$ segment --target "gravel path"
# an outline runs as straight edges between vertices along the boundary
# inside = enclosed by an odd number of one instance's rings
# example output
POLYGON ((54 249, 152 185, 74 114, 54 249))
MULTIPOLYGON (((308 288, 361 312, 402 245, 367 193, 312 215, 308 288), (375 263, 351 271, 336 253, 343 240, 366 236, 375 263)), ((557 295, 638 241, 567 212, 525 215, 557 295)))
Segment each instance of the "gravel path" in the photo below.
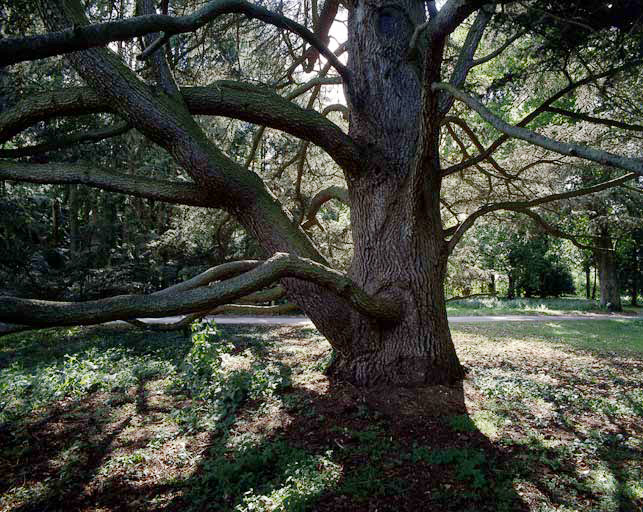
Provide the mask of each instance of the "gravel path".
MULTIPOLYGON (((504 322, 553 322, 573 320, 594 320, 617 319, 626 319, 641 318, 633 315, 588 313, 580 315, 509 315, 487 316, 449 316, 449 323, 481 323, 504 322)), ((252 325, 277 325, 300 326, 313 326, 312 322, 305 316, 279 316, 273 317, 251 316, 215 316, 211 317, 217 324, 252 325)), ((150 323, 179 321, 180 316, 157 319, 141 319, 150 323)))

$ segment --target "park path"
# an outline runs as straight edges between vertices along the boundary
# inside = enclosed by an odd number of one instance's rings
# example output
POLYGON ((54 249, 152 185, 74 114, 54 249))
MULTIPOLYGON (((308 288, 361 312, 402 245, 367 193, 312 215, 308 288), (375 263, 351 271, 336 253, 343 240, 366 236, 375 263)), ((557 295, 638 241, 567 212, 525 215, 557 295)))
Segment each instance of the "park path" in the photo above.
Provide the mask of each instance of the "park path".
MULTIPOLYGON (((460 316, 449 316, 449 323, 487 323, 510 322, 553 322, 575 320, 633 319, 642 317, 634 315, 586 313, 588 314, 548 315, 516 315, 460 316)), ((305 316, 279 316, 273 317, 251 316, 226 316, 207 317, 219 324, 244 325, 279 325, 309 327, 314 327, 313 323, 305 316)), ((147 322, 153 323, 178 321, 181 317, 177 316, 157 319, 141 319, 147 322)))

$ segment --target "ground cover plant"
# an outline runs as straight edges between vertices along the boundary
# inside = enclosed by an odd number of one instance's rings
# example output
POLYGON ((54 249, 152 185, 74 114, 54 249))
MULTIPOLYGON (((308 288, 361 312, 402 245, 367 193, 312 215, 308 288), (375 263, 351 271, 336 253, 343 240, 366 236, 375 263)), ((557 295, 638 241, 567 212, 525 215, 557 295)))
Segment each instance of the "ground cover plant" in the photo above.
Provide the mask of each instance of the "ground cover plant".
POLYGON ((422 510, 639 511, 643 505, 643 320, 620 320, 530 324, 460 324, 453 327, 457 350, 468 371, 463 385, 367 390, 328 380, 323 372, 331 358, 329 346, 316 330, 285 327, 224 327, 202 324, 190 333, 143 333, 127 329, 77 328, 15 334, 0 339, 0 510, 234 510, 241 511, 422 510))

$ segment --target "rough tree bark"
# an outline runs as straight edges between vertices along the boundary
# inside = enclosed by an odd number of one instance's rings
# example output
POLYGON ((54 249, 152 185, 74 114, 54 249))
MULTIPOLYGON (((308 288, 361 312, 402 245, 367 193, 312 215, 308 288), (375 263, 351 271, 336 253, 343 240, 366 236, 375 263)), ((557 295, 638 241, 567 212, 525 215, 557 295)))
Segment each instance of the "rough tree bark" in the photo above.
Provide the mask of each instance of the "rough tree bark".
MULTIPOLYGON (((358 143, 373 149, 376 158, 370 160, 368 173, 356 173, 355 178, 348 181, 354 253, 350 277, 371 294, 391 294, 404 305, 402 322, 392 325, 372 322, 356 314, 351 315, 352 344, 350 350, 339 352, 333 369, 343 377, 361 384, 372 384, 381 381, 406 385, 453 382, 463 377, 448 328, 443 284, 446 271, 447 247, 442 235, 439 197, 439 172, 437 146, 433 147, 429 163, 431 176, 422 209, 408 208, 408 183, 415 170, 422 105, 422 88, 416 64, 407 60, 407 51, 415 27, 424 22, 423 3, 407 0, 393 2, 381 0, 374 2, 354 1, 349 8, 349 67, 352 77, 347 96, 350 114, 350 134, 358 143)), ((424 136, 437 138, 439 123, 437 112, 434 107, 424 136)), ((433 73, 440 65, 433 62, 433 73)))

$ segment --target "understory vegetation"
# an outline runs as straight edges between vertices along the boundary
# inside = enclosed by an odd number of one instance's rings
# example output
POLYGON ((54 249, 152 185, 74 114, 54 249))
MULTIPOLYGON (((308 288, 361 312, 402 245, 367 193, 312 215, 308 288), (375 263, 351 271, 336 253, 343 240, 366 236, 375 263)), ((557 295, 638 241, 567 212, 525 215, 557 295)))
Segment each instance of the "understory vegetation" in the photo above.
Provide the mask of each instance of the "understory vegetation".
POLYGON ((323 372, 332 359, 328 345, 315 329, 280 327, 217 327, 198 323, 190 334, 138 332, 123 328, 81 328, 52 330, 2 337, 0 346, 0 510, 128 510, 299 511, 422 510, 639 511, 643 505, 643 322, 640 318, 533 324, 458 324, 452 330, 459 356, 469 370, 462 386, 451 387, 358 389, 348 384, 330 382, 323 372))

